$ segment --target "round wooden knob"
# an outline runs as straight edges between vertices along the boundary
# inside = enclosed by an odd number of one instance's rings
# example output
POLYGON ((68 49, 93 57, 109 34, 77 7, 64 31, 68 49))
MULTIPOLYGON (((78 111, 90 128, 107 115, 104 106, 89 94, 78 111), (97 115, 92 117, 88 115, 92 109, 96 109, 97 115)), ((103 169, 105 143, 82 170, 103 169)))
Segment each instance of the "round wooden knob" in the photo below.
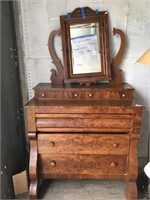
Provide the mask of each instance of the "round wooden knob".
POLYGON ((57 166, 56 165, 56 162, 55 161, 51 161, 50 165, 53 167, 57 166))
POLYGON ((56 144, 54 142, 50 142, 50 146, 52 147, 56 144))
POLYGON ((117 165, 117 163, 115 162, 111 162, 110 166, 111 164, 111 167, 116 167, 117 165))
POLYGON ((114 142, 113 147, 117 148, 119 146, 117 145, 119 144, 115 143, 114 142))

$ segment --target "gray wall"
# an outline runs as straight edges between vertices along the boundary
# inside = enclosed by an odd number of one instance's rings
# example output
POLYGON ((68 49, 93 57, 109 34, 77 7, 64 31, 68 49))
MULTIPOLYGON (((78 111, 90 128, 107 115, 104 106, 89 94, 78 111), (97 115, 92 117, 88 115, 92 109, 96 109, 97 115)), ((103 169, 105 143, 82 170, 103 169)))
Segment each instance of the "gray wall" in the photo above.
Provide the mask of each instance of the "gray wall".
MULTIPOLYGON (((49 35, 51 31, 59 28, 59 16, 66 14, 78 7, 83 7, 88 6, 94 9, 101 11, 107 10, 109 12, 110 24, 110 36, 111 58, 115 56, 119 48, 120 42, 120 37, 114 37, 112 33, 113 27, 122 29, 125 32, 127 41, 127 47, 120 67, 123 71, 124 77, 124 81, 129 83, 136 89, 134 100, 137 104, 142 104, 146 107, 143 113, 143 118, 141 136, 142 136, 139 143, 139 157, 147 157, 147 152, 149 129, 150 97, 150 66, 136 63, 136 61, 150 46, 150 0, 94 0, 75 0, 77 1, 69 0, 23 0, 18 2, 19 10, 18 14, 19 20, 18 41, 20 41, 19 46, 21 54, 20 55, 23 60, 24 68, 21 70, 24 75, 22 78, 22 85, 24 93, 24 102, 33 97, 34 95, 32 88, 40 82, 50 82, 50 70, 55 67, 52 63, 48 50, 47 44, 49 35)), ((61 60, 62 60, 61 41, 59 37, 55 38, 56 50, 61 60)))

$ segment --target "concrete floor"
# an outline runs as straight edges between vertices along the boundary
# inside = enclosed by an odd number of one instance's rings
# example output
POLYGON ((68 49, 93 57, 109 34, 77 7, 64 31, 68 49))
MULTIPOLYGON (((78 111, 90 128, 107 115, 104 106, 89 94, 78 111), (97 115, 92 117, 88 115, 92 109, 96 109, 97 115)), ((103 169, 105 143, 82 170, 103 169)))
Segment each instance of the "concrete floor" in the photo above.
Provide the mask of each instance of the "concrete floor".
MULTIPOLYGON (((54 200, 125 200, 125 192, 124 190, 125 186, 125 182, 121 181, 103 180, 45 180, 41 185, 40 190, 40 194, 39 198, 41 199, 54 200)), ((25 194, 16 196, 16 199, 29 199, 29 197, 27 193, 25 194)))

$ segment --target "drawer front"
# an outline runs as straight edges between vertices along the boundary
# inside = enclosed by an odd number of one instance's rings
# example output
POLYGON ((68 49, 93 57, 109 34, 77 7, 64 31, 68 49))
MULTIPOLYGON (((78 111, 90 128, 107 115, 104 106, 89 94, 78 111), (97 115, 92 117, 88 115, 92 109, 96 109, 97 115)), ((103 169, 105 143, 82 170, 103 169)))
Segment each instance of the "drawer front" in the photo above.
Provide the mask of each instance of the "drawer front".
POLYGON ((134 93, 130 90, 121 90, 119 91, 86 91, 85 94, 85 99, 92 100, 132 100, 132 93, 134 93))
POLYGON ((84 92, 80 91, 64 91, 63 94, 63 99, 66 100, 76 100, 74 99, 83 100, 84 98, 84 92))
POLYGON ((101 131, 108 132, 117 132, 121 131, 122 132, 126 132, 130 131, 131 127, 132 127, 133 119, 132 115, 102 114, 42 114, 36 114, 36 126, 38 131, 43 131, 48 132, 46 131, 53 132, 71 132, 69 131, 76 132, 103 132, 101 131))
POLYGON ((40 174, 47 174, 45 175, 55 174, 59 175, 60 174, 89 174, 97 174, 97 176, 100 174, 106 174, 110 175, 115 174, 125 174, 126 172, 126 156, 115 156, 89 155, 62 155, 64 154, 58 155, 40 154, 39 157, 39 164, 40 174))
POLYGON ((38 139, 38 152, 41 154, 50 154, 48 153, 55 154, 100 154, 125 155, 128 153, 129 147, 129 134, 47 134, 41 133, 37 135, 38 139))
POLYGON ((132 101, 133 91, 131 90, 115 90, 110 91, 108 90, 89 90, 85 89, 87 90, 60 90, 44 91, 36 90, 35 93, 35 99, 44 100, 44 99, 53 100, 76 100, 74 99, 81 100, 123 100, 121 101, 126 100, 132 101))
POLYGON ((78 91, 49 91, 51 92, 45 91, 35 91, 35 99, 42 100, 83 100, 84 98, 84 92, 78 91))
POLYGON ((44 100, 48 99, 47 100, 49 99, 50 100, 57 100, 55 99, 60 100, 63 98, 63 92, 53 91, 50 92, 46 91, 35 91, 35 99, 42 100, 46 99, 44 100))

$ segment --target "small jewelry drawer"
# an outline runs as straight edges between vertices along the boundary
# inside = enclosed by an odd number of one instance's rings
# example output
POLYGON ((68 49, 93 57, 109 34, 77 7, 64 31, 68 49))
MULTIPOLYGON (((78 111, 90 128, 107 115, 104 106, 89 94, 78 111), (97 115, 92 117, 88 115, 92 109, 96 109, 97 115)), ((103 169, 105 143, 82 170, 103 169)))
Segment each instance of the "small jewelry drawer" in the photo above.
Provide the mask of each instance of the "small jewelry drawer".
POLYGON ((106 99, 106 92, 100 91, 94 91, 90 90, 92 91, 85 91, 85 99, 88 100, 99 100, 106 99))
POLYGON ((132 90, 122 90, 118 91, 111 91, 108 96, 109 99, 116 100, 132 100, 133 94, 132 90))
POLYGON ((40 100, 83 100, 84 98, 84 92, 78 91, 50 91, 52 92, 44 91, 35 91, 35 99, 40 100))
POLYGON ((128 90, 124 91, 126 90, 116 91, 94 91, 90 90, 92 91, 86 91, 85 94, 85 99, 88 100, 132 100, 132 97, 133 95, 131 90, 128 90))
POLYGON ((63 96, 62 96, 64 100, 74 100, 78 99, 79 100, 83 100, 84 98, 84 92, 80 91, 64 91, 63 94, 63 96))
POLYGON ((44 100, 48 99, 46 100, 57 100, 55 99, 59 100, 62 99, 63 93, 64 92, 50 91, 52 92, 44 91, 35 91, 35 99, 42 100, 46 99, 44 100))

